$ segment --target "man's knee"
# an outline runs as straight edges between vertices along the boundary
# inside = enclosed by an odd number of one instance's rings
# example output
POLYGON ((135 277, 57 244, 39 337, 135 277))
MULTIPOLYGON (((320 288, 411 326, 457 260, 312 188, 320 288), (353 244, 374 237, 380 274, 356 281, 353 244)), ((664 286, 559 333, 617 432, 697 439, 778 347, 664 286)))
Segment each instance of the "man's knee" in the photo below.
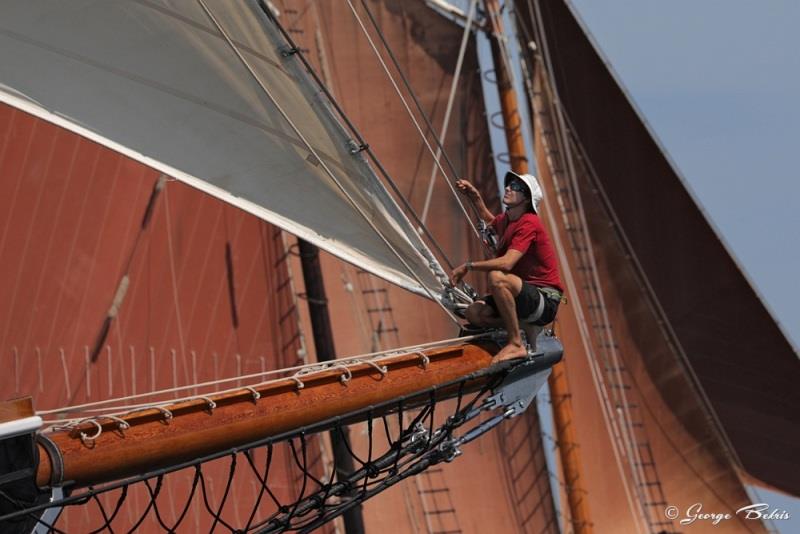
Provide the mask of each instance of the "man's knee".
POLYGON ((493 293, 494 292, 503 289, 509 289, 511 285, 507 274, 501 271, 497 270, 489 271, 488 279, 489 285, 493 293))

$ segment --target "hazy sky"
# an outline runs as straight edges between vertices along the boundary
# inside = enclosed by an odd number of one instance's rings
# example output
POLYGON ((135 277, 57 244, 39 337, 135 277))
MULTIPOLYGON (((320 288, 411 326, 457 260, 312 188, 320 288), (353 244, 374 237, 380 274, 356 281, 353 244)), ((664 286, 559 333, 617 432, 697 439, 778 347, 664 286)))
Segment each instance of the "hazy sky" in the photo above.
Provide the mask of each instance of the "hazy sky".
POLYGON ((796 348, 800 343, 800 186, 795 156, 800 152, 800 31, 800 1, 788 0, 571 0, 574 7, 671 159, 711 221, 796 348))

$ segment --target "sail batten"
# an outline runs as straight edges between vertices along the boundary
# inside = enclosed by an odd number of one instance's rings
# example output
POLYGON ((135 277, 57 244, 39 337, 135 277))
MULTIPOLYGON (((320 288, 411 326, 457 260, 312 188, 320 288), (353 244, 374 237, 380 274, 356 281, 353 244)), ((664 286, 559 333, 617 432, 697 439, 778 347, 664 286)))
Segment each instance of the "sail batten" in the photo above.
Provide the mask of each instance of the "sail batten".
POLYGON ((437 300, 443 288, 444 273, 407 218, 361 155, 352 150, 352 142, 315 87, 308 81, 297 58, 281 55, 282 38, 253 1, 233 9, 227 2, 205 2, 219 25, 218 33, 201 9, 202 4, 103 2, 74 2, 52 5, 42 2, 25 3, 25 8, 3 5, 0 26, 0 100, 92 139, 280 227, 341 258, 415 293, 437 300), (229 44, 219 33, 231 35, 229 44))

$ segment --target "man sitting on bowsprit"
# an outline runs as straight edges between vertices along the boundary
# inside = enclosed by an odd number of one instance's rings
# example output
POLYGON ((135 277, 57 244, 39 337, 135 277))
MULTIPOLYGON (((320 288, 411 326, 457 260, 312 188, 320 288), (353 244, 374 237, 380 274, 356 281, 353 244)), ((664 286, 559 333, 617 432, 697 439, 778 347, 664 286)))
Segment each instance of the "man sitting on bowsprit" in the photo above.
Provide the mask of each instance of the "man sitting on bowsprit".
POLYGON ((522 322, 531 344, 535 344, 534 326, 541 326, 553 322, 563 293, 554 249, 537 213, 538 206, 542 199, 542 190, 536 178, 531 174, 518 175, 509 171, 505 178, 505 192, 502 199, 507 211, 496 216, 488 210, 478 190, 469 181, 461 180, 455 182, 461 192, 469 196, 476 203, 482 219, 491 225, 499 238, 495 258, 481 261, 469 261, 452 270, 452 282, 457 285, 470 270, 487 272, 491 294, 476 301, 466 311, 466 318, 474 326, 484 328, 504 326, 508 334, 508 343, 497 355, 498 361, 527 356, 527 350, 521 341, 520 326, 522 322))

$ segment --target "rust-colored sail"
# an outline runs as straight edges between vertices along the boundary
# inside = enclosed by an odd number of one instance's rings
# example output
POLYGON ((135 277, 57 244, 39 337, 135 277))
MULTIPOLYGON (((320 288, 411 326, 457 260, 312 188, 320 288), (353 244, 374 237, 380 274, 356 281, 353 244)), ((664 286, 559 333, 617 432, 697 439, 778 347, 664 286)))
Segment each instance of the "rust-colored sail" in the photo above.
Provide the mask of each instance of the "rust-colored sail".
MULTIPOLYGON (((586 457, 584 478, 591 504, 606 512, 593 518, 598 530, 639 530, 662 519, 666 505, 676 505, 682 513, 699 501, 705 510, 731 514, 750 502, 740 475, 741 468, 796 493, 795 460, 787 445, 795 441, 798 425, 788 408, 798 374, 795 354, 699 210, 569 9, 563 2, 534 2, 535 9, 520 13, 529 38, 536 38, 536 53, 529 58, 536 74, 532 95, 538 169, 545 186, 550 226, 560 244, 570 301, 560 312, 556 329, 565 340, 566 366, 571 386, 577 441, 586 457), (626 432, 646 444, 633 464, 625 461, 625 441, 615 439, 615 432, 626 432), (748 433, 775 417, 781 420, 766 442, 748 433), (641 481, 654 491, 639 493, 636 484, 641 481), (638 480, 633 480, 631 469, 639 469, 638 480), (647 517, 647 504, 657 513, 647 517), (604 409, 604 396, 612 401, 604 409)), ((732 531, 764 532, 762 522, 745 520, 739 515, 724 526, 732 531)), ((715 532, 716 525, 694 523, 692 530, 715 532)))
MULTIPOLYGON (((560 66, 554 73, 563 105, 595 171, 604 196, 648 284, 649 299, 656 301, 662 320, 668 321, 671 338, 696 376, 696 387, 701 388, 716 419, 744 469, 768 483, 798 495, 797 458, 791 448, 800 436, 800 421, 791 406, 798 404, 795 385, 800 377, 797 355, 683 185, 678 176, 602 62, 565 4, 548 3, 542 11, 553 58, 560 66), (773 422, 768 437, 762 434, 765 421, 773 422), (604 106, 591 105, 600 99, 604 106), (613 138, 614 148, 607 144, 613 138)), ((662 377, 658 388, 679 414, 690 410, 672 389, 662 377)), ((681 417, 694 434, 705 434, 703 417, 694 425, 688 416, 681 417)), ((647 365, 651 371, 676 365, 655 360, 647 365)))
MULTIPOLYGON (((291 365, 303 355, 292 295, 304 292, 300 279, 292 290, 282 236, 270 226, 174 181, 161 182, 155 171, 5 105, 0 109, 6 129, 2 157, 7 241, 1 251, 21 259, 6 266, 10 275, 1 282, 13 334, 1 348, 13 357, 15 374, 2 377, 4 394, 34 393, 38 409, 125 395, 291 365), (26 249, 28 231, 36 245, 26 249)), ((478 442, 459 464, 400 484, 367 506, 366 519, 373 529, 556 532, 557 526, 536 415, 531 413, 501 428, 501 433, 478 442)), ((283 23, 331 81, 330 88, 418 211, 424 203, 433 162, 367 46, 350 11, 330 5, 288 0, 278 3, 283 23)), ((437 306, 386 285, 328 256, 323 260, 337 346, 341 355, 452 337, 457 328, 437 306)), ((440 127, 463 29, 431 12, 422 2, 398 3, 367 1, 435 127, 440 127)), ((445 147, 455 162, 457 175, 474 179, 492 205, 499 207, 474 46, 469 44, 445 147)), ((427 225, 455 264, 483 253, 442 178, 437 176, 427 225)), ((97 524, 87 513, 71 508, 62 519, 67 530, 86 530, 97 524)), ((292 495, 299 482, 278 469, 279 494, 292 495)), ((187 491, 190 479, 170 483, 169 499, 187 491)), ((253 490, 234 481, 233 487, 240 497, 253 490)), ((225 510, 237 513, 239 498, 227 500, 225 510)), ((292 463, 290 452, 284 449, 281 460, 292 463)), ((222 479, 226 465, 212 467, 222 479)), ((199 531, 209 526, 200 520, 192 525, 199 531)))
MULTIPOLYGON (((2 209, 0 251, 4 256, 0 289, 3 360, 8 371, 0 376, 0 395, 5 398, 30 394, 38 410, 119 397, 296 365, 304 354, 282 234, 269 225, 179 183, 168 180, 159 184, 159 173, 86 139, 5 105, 0 105, 0 202, 2 209)), ((101 516, 96 509, 82 511, 73 507, 66 510, 60 522, 69 532, 95 529, 101 516)), ((165 481, 165 493, 173 496, 187 493, 192 476, 179 473, 165 481)), ((285 483, 277 485, 279 494, 291 495, 297 482, 286 475, 285 483)), ((227 501, 226 510, 244 514, 246 510, 234 499, 227 501)), ((191 527, 202 530, 209 525, 189 513, 191 527)), ((279 449, 275 455, 288 465, 293 462, 287 450, 279 449)), ((140 525, 141 529, 158 528, 151 516, 140 525)), ((210 476, 225 474, 225 466, 211 467, 210 476)), ((280 479, 283 468, 276 463, 275 474, 280 479)), ((320 455, 318 443, 312 453, 320 455)))

